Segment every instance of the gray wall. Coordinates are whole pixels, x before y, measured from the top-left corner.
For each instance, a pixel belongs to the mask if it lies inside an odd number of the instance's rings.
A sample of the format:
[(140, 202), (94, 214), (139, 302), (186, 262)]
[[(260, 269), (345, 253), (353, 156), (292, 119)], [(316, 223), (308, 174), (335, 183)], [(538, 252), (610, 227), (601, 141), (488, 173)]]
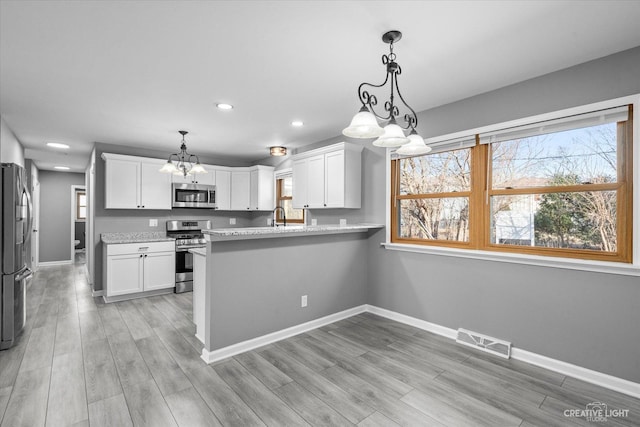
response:
[[(385, 234), (381, 231), (368, 239), (367, 303), (455, 329), (461, 327), (508, 340), (519, 348), (640, 383), (640, 285), (639, 277), (597, 273), (386, 250), (380, 246)], [(419, 114), (419, 132), (426, 137), (437, 136), (558, 110), (640, 93), (640, 47), (633, 49), (423, 112)], [(311, 210), (308, 218), (317, 218), (319, 223), (338, 223), (341, 217), (350, 222), (366, 222), (385, 223), (386, 200), (385, 151), (371, 146), (371, 140), (353, 140), (340, 135), (298, 150), (300, 152), (341, 141), (364, 144), (362, 173), (363, 209)], [(262, 225), (264, 218), (255, 218), (256, 225)], [(285, 159), (277, 167), (288, 167)], [(637, 188), (634, 196), (640, 197)]]
[(39, 258), (40, 262), (50, 262), (70, 260), (71, 240), (71, 218), (72, 214), (71, 203), (71, 185), (83, 186), (85, 182), (84, 173), (70, 173), (39, 170), (40, 190), (40, 226), (39, 230), (40, 254)]
[(24, 148), (2, 117), (0, 117), (0, 162), (5, 163), (15, 163), (22, 166), (25, 166), (24, 152)]
[[(210, 326), (209, 335), (205, 337), (206, 347), (210, 351), (286, 328), (361, 305), (366, 303), (367, 274), (368, 266), (366, 232), (323, 236), (311, 236), (220, 242), (208, 246), (213, 255), (207, 257), (207, 283), (215, 283), (206, 301), (206, 323)], [(300, 308), (301, 295), (308, 295), (308, 307)]]
[[(640, 383), (640, 279), (636, 277), (597, 273), (385, 250), (378, 245), (384, 240), (379, 234), (369, 241), (369, 303), (384, 308), (455, 329), (461, 327), (512, 341), (516, 347)], [(420, 118), (421, 133), (426, 136), (434, 136), (571, 107), (640, 93), (640, 47), (421, 113)], [(365, 182), (364, 189), (365, 208), (360, 217), (384, 218), (384, 161), (370, 155), (363, 168), (368, 178), (376, 183)], [(635, 197), (640, 197), (640, 193), (636, 187)]]
[[(254, 213), (240, 212), (228, 212), (204, 209), (143, 210), (105, 209), (105, 190), (105, 163), (101, 156), (103, 152), (163, 159), (166, 159), (170, 153), (164, 151), (143, 149), (110, 144), (96, 143), (95, 148), (96, 153), (94, 208), (94, 281), (93, 286), (95, 291), (102, 290), (102, 244), (100, 238), (101, 233), (109, 232), (165, 231), (165, 224), (167, 220), (184, 219), (211, 220), (213, 228), (238, 227), (251, 226)], [(200, 159), (202, 163), (224, 166), (250, 166), (245, 162), (241, 162), (226, 158), (208, 158), (202, 155)], [(149, 227), (149, 219), (158, 219), (158, 227)], [(236, 218), (236, 225), (230, 226), (230, 218)], [(176, 150), (180, 147), (176, 146)]]

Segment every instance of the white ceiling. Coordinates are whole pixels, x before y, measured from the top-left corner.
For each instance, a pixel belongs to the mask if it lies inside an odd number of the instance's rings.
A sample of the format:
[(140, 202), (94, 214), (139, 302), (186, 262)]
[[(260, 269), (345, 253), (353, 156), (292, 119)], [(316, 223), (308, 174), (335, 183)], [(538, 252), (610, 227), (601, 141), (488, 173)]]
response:
[[(357, 88), (360, 82), (382, 83), (386, 71), (379, 58), (389, 50), (379, 37), (390, 28), (403, 31), (403, 38), (394, 48), (403, 71), (399, 81), (405, 99), (418, 112), (640, 45), (640, 1), (90, 1), (1, 1), (0, 6), (0, 113), (39, 167), (45, 169), (62, 162), (82, 172), (94, 142), (130, 145), (174, 152), (179, 148), (179, 129), (188, 130), (187, 143), (190, 153), (231, 156), (248, 161), (266, 158), (269, 145), (283, 145), (293, 149), (338, 135), (358, 109)], [(44, 144), (51, 141), (70, 144), (69, 154), (57, 155)], [(215, 109), (216, 102), (229, 102), (237, 108), (229, 112)], [(306, 122), (303, 128), (291, 128), (290, 123), (294, 118)]]

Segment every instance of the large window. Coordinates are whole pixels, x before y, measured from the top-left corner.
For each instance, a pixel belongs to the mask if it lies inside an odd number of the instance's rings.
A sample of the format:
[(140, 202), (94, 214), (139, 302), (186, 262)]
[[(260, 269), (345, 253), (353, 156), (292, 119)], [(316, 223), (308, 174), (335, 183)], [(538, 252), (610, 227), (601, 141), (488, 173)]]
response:
[(392, 159), (392, 242), (431, 245), (611, 261), (631, 262), (632, 229), (632, 145), (631, 106), (617, 108), (532, 124), (435, 145), (433, 152), (423, 156)]
[[(304, 223), (304, 209), (294, 209), (292, 203), (292, 175), (280, 177), (276, 181), (276, 205), (282, 207), (285, 213), (286, 219), (288, 223)], [(277, 210), (276, 215), (276, 221), (279, 223), (283, 222), (282, 210)]]

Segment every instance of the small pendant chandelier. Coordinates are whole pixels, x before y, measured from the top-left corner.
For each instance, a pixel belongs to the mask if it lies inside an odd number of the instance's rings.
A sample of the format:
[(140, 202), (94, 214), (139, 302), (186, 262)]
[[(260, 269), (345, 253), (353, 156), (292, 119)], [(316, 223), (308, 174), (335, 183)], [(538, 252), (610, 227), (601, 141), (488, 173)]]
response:
[[(401, 31), (388, 31), (382, 37), (383, 42), (389, 44), (390, 54), (382, 56), (382, 63), (387, 67), (387, 74), (385, 80), (382, 84), (376, 85), (369, 83), (362, 83), (358, 88), (358, 94), (362, 107), (352, 120), (349, 126), (341, 132), (346, 136), (354, 138), (378, 138), (372, 142), (374, 146), (387, 148), (400, 147), (396, 152), (402, 155), (418, 155), (428, 153), (431, 149), (418, 134), (415, 129), (418, 121), (415, 111), (406, 103), (398, 87), (398, 77), (401, 73), (401, 68), (395, 60), (396, 56), (393, 52), (394, 43), (400, 40), (402, 36)], [(390, 92), (389, 100), (384, 103), (384, 113), (377, 112), (374, 107), (378, 104), (377, 97), (364, 88), (367, 86), (373, 88), (382, 88), (389, 82)], [(404, 126), (397, 124), (396, 118), (400, 115), (400, 110), (395, 103), (396, 94), (408, 112), (404, 116)], [(386, 123), (384, 128), (380, 127), (378, 120)], [(409, 136), (405, 136), (405, 131), (409, 131)]]
[[(175, 153), (170, 155), (168, 160), (159, 171), (165, 173), (171, 173), (175, 175), (182, 175), (185, 177), (193, 174), (208, 173), (200, 163), (198, 156), (188, 153), (184, 137), (188, 132), (182, 130), (178, 132), (182, 135), (180, 153)], [(195, 164), (193, 161), (195, 158)]]

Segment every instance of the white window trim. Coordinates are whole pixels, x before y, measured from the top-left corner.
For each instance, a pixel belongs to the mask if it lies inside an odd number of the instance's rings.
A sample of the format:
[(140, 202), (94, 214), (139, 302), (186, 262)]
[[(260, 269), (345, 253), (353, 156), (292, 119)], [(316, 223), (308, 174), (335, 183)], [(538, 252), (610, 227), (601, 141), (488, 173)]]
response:
[(386, 210), (385, 214), (386, 228), (385, 242), (381, 244), (385, 249), (444, 256), (449, 256), (491, 261), (523, 264), (621, 275), (640, 276), (640, 94), (634, 95), (538, 115), (530, 117), (425, 139), (426, 144), (432, 144), (456, 138), (468, 137), (472, 135), (497, 131), (501, 129), (525, 125), (529, 123), (549, 120), (618, 106), (624, 104), (633, 104), (633, 226), (633, 259), (631, 264), (556, 257), (551, 257), (513, 253), (496, 252), (483, 250), (472, 250), (438, 246), (391, 243), (391, 191), (389, 183), (391, 176), (391, 161), (392, 149), (387, 149), (386, 156)]

